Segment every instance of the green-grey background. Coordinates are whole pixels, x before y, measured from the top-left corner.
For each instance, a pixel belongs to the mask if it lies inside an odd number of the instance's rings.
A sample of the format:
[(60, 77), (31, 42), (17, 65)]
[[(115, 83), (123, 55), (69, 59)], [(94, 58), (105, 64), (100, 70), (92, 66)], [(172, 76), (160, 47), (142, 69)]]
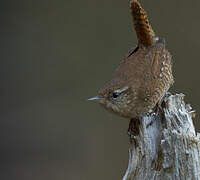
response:
[[(128, 124), (128, 120), (112, 115), (95, 104), (85, 101), (89, 97), (95, 95), (97, 91), (111, 76), (115, 68), (126, 53), (137, 44), (135, 33), (132, 27), (127, 0), (87, 0), (83, 1), (67, 0), (36, 0), (32, 1), (28, 0), (8, 1), (1, 1), (0, 17), (1, 21), (0, 35), (1, 47), (1, 63), (0, 67), (1, 89), (0, 152), (0, 180), (24, 180), (28, 179), (33, 180), (82, 180), (121, 179), (127, 166), (128, 160), (128, 138), (126, 134)], [(199, 34), (200, 30), (200, 10), (200, 1), (174, 0), (163, 1), (157, 0), (140, 0), (150, 17), (153, 28), (160, 37), (165, 37), (168, 48), (173, 56), (175, 83), (172, 92), (182, 92), (186, 94), (186, 99), (198, 112), (200, 108), (199, 100), (200, 94), (200, 70), (200, 56), (199, 52), (200, 42)], [(196, 130), (200, 128), (200, 123), (196, 120)]]

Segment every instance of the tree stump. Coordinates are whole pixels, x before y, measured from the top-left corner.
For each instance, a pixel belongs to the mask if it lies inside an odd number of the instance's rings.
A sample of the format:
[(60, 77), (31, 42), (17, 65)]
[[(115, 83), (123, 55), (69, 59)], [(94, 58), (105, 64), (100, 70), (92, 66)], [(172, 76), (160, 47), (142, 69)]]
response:
[(167, 94), (163, 101), (161, 109), (158, 113), (149, 115), (142, 118), (136, 127), (135, 123), (130, 124), (131, 127), (134, 133), (135, 132), (134, 136), (130, 139), (129, 160), (128, 167), (124, 176), (122, 180), (180, 180), (196, 180), (200, 179), (200, 134), (196, 134), (192, 119), (195, 115), (195, 113), (192, 109), (190, 105), (184, 103), (184, 95), (182, 94), (170, 95), (172, 94)]

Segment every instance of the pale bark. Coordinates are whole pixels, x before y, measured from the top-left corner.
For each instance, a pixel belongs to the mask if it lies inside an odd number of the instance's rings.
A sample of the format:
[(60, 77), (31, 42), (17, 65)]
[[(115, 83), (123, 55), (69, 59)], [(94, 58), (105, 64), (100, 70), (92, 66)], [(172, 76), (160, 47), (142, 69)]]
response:
[(143, 117), (137, 124), (136, 127), (134, 122), (131, 128), (132, 128), (134, 136), (132, 138), (130, 143), (129, 156), (129, 162), (128, 167), (124, 176), (123, 180), (170, 180), (196, 180), (200, 179), (200, 135), (196, 134), (192, 119), (195, 114), (190, 105), (184, 103), (183, 99), (184, 95), (182, 94), (170, 95), (170, 94), (165, 97), (161, 110), (158, 113)]

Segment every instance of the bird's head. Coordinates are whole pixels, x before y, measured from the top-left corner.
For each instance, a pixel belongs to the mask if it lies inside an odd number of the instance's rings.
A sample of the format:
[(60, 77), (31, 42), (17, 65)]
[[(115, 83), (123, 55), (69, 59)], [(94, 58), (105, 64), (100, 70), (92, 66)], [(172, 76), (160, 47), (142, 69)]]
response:
[(123, 117), (131, 118), (130, 110), (131, 97), (133, 93), (131, 92), (131, 88), (130, 88), (127, 86), (121, 86), (123, 87), (115, 86), (106, 86), (106, 87), (102, 89), (99, 91), (97, 96), (90, 98), (87, 100), (94, 101), (100, 103), (103, 107), (112, 112)]

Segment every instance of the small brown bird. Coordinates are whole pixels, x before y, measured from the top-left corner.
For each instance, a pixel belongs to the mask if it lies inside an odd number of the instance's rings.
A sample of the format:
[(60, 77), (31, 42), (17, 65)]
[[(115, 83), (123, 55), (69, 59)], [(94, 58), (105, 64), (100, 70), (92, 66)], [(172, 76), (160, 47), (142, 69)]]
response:
[(130, 9), (133, 20), (135, 30), (137, 35), (138, 41), (138, 46), (123, 59), (116, 70), (112, 79), (106, 84), (104, 88), (100, 89), (98, 96), (88, 99), (97, 101), (107, 109), (123, 117), (130, 118), (138, 118), (146, 114), (151, 111), (155, 108), (157, 104), (161, 103), (163, 97), (174, 82), (172, 72), (171, 56), (165, 47), (165, 41), (155, 36), (155, 34), (148, 20), (146, 13), (137, 0), (130, 0)]

